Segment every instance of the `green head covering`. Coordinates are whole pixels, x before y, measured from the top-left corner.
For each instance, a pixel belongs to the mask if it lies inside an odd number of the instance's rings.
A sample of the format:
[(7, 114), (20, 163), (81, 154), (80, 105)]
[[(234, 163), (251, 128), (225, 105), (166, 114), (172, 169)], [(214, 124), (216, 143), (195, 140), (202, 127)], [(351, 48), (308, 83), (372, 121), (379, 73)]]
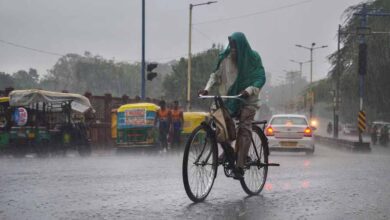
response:
[[(237, 95), (248, 87), (252, 86), (260, 88), (264, 85), (266, 80), (265, 73), (260, 56), (256, 51), (252, 50), (244, 34), (240, 32), (234, 32), (228, 39), (235, 41), (237, 48), (237, 68), (238, 72), (236, 80), (228, 90), (228, 95)], [(226, 107), (227, 107), (232, 115), (237, 114), (241, 103), (239, 100), (231, 99), (227, 99), (225, 102)], [(217, 65), (216, 70), (218, 70), (223, 59), (225, 59), (229, 55), (230, 51), (230, 46), (228, 46), (219, 56), (218, 64)]]

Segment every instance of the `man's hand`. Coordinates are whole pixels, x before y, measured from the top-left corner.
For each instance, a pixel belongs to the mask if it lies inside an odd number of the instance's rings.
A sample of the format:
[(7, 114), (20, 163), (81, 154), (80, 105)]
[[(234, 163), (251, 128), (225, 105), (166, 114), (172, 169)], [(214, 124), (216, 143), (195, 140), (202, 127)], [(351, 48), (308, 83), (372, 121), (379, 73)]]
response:
[(245, 98), (244, 99), (249, 97), (249, 93), (245, 90), (241, 91), (240, 94), (241, 98)]
[(199, 90), (198, 93), (199, 97), (201, 95), (205, 96), (203, 95), (208, 95), (208, 91), (206, 90)]

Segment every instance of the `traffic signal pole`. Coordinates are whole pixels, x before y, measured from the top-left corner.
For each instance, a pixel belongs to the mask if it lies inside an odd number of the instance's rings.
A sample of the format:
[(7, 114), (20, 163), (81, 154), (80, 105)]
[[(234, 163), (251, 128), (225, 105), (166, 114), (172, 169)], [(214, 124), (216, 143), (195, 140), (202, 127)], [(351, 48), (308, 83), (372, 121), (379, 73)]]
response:
[(191, 80), (192, 62), (191, 46), (192, 38), (192, 14), (193, 4), (190, 4), (189, 7), (189, 29), (188, 54), (188, 60), (187, 79), (187, 111), (190, 111), (191, 109)]
[[(366, 38), (365, 34), (361, 34), (359, 37), (359, 63), (358, 61), (359, 69), (359, 96), (360, 102), (359, 109), (361, 113), (363, 110), (363, 106), (364, 86), (364, 75), (366, 74), (367, 66), (367, 49)], [(367, 9), (365, 4), (364, 4), (361, 12), (362, 14), (360, 20), (360, 27), (363, 28), (367, 28)], [(359, 142), (362, 142), (362, 134), (363, 130), (359, 129)]]
[(142, 0), (142, 54), (141, 71), (141, 99), (144, 100), (145, 98), (145, 0)]
[(358, 28), (359, 34), (359, 59), (358, 63), (359, 83), (359, 96), (360, 101), (359, 110), (359, 119), (358, 123), (359, 127), (359, 142), (362, 143), (362, 134), (366, 126), (364, 120), (363, 124), (360, 116), (364, 116), (365, 120), (365, 114), (363, 110), (364, 108), (363, 104), (364, 90), (364, 85), (365, 75), (367, 72), (367, 54), (366, 31), (370, 31), (367, 24), (367, 20), (368, 16), (390, 16), (390, 13), (384, 13), (377, 10), (373, 10), (369, 11), (367, 8), (366, 4), (363, 4), (362, 10), (358, 13), (353, 14), (359, 16), (360, 16), (360, 27)]

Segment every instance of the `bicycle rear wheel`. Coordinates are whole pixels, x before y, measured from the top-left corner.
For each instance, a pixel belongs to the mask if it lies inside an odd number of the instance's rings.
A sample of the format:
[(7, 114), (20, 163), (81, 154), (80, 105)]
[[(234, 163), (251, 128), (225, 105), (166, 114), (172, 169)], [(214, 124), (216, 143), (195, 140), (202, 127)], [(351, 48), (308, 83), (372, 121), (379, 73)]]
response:
[(253, 127), (252, 136), (252, 140), (251, 144), (249, 148), (244, 178), (240, 180), (241, 185), (244, 191), (249, 195), (255, 195), (259, 194), (262, 190), (265, 184), (267, 177), (268, 170), (268, 166), (262, 166), (263, 163), (268, 164), (268, 143), (266, 138), (262, 130), (257, 127)]
[(185, 190), (188, 196), (192, 201), (196, 202), (200, 202), (204, 200), (208, 195), (213, 185), (216, 176), (218, 163), (217, 159), (218, 151), (215, 140), (207, 131), (206, 126), (200, 125), (193, 131), (188, 140), (184, 151), (182, 173)]

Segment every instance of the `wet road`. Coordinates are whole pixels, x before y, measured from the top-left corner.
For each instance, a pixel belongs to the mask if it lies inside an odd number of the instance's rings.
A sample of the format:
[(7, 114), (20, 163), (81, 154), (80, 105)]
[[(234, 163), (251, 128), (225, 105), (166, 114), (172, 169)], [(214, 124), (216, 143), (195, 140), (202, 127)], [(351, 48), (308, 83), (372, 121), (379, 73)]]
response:
[(193, 204), (187, 197), (183, 187), (181, 175), (181, 155), (129, 155), (117, 156), (112, 153), (95, 153), (92, 157), (86, 158), (70, 155), (64, 158), (50, 158), (46, 159), (28, 158), (19, 159), (7, 158), (0, 158), (0, 219), (390, 219), (390, 149), (375, 146), (372, 153), (366, 154), (351, 153), (317, 145), (315, 155), (309, 156), (299, 153), (272, 153), (270, 160), (281, 163), (281, 167), (270, 168), (269, 177), (264, 190), (259, 196), (247, 197), (238, 181), (225, 177), (221, 171), (208, 198), (205, 203)]

